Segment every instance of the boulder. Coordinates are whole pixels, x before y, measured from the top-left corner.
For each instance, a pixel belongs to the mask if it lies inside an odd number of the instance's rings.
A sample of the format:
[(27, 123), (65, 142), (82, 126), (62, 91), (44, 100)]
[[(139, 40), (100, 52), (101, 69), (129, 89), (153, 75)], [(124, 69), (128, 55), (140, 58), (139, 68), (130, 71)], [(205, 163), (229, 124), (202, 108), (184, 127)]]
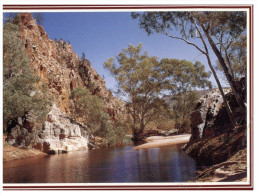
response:
[[(191, 132), (192, 136), (191, 137), (190, 142), (194, 142), (206, 137), (214, 135), (214, 126), (215, 117), (217, 116), (223, 105), (223, 100), (218, 89), (215, 89), (203, 96), (202, 96), (196, 106), (196, 108), (192, 113), (190, 118), (191, 122)], [(225, 93), (229, 92), (229, 89), (224, 89)]]

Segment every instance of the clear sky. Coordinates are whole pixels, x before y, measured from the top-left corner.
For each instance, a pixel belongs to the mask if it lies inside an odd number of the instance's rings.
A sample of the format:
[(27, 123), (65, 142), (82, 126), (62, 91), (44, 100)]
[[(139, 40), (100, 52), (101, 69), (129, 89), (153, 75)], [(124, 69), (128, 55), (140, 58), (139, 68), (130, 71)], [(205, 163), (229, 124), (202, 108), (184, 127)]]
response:
[[(59, 40), (61, 38), (66, 41), (70, 41), (74, 51), (81, 57), (82, 52), (86, 53), (86, 58), (90, 61), (92, 65), (100, 75), (105, 77), (107, 89), (115, 89), (116, 84), (114, 80), (107, 70), (102, 67), (107, 58), (113, 57), (117, 56), (119, 52), (130, 44), (136, 45), (141, 42), (143, 45), (143, 50), (148, 52), (149, 56), (156, 56), (160, 58), (168, 57), (167, 58), (185, 59), (194, 62), (197, 60), (202, 62), (206, 66), (206, 71), (210, 70), (204, 55), (200, 55), (200, 52), (195, 48), (179, 40), (172, 39), (160, 34), (155, 34), (148, 36), (146, 32), (138, 27), (138, 21), (131, 18), (131, 12), (69, 12), (63, 12), (49, 13), (44, 13), (45, 20), (43, 25), (45, 30), (51, 39), (57, 38)], [(213, 63), (215, 64), (215, 57), (212, 56)], [(215, 84), (213, 77), (210, 80)]]

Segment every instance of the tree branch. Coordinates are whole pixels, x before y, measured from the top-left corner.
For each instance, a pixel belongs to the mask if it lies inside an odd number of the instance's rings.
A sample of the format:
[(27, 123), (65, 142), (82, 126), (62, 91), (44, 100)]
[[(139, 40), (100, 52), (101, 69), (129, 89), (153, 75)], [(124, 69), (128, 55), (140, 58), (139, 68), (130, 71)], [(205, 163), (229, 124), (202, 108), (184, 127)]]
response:
[(206, 52), (205, 52), (201, 49), (195, 44), (183, 38), (170, 35), (168, 33), (164, 32), (163, 32), (165, 35), (171, 38), (175, 39), (182, 40), (188, 44), (193, 46), (199, 50), (202, 54), (206, 55)]

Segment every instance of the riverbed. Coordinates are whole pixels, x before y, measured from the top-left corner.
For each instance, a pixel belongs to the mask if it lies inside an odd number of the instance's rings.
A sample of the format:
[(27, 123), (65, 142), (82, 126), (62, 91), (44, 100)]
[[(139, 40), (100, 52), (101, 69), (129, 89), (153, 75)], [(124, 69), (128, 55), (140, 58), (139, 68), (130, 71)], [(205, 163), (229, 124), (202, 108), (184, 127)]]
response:
[(193, 181), (195, 176), (196, 166), (195, 161), (186, 154), (182, 149), (182, 144), (178, 144), (176, 145), (142, 149), (135, 150), (133, 145), (115, 147), (85, 151), (71, 152), (66, 154), (52, 155), (41, 157), (11, 161), (3, 164), (4, 171), (3, 178), (4, 183), (121, 183), (144, 182), (182, 182)]

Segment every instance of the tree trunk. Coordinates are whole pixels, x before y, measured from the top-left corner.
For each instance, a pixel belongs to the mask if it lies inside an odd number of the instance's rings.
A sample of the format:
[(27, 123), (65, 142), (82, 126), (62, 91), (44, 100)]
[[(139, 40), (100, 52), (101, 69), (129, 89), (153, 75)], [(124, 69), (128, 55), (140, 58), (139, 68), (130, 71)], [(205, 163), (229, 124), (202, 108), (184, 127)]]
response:
[(240, 94), (232, 77), (229, 72), (224, 60), (219, 51), (214, 42), (210, 36), (207, 29), (205, 28), (203, 24), (201, 24), (201, 26), (212, 48), (212, 49), (217, 57), (219, 61), (227, 79), (231, 87), (232, 91), (234, 94), (238, 104), (240, 108), (243, 112), (246, 112), (246, 106)]
[(234, 127), (235, 125), (236, 127), (236, 120), (235, 122), (234, 117), (231, 109), (230, 108), (230, 107), (227, 101), (222, 87), (215, 71), (211, 63), (210, 58), (209, 56), (206, 56), (208, 61), (209, 66), (211, 69), (215, 79), (217, 83), (219, 89), (221, 93), (225, 106), (230, 119)]
[(201, 39), (205, 49), (207, 61), (208, 61), (208, 64), (212, 72), (217, 84), (223, 99), (225, 106), (231, 122), (234, 125), (232, 126), (236, 126), (237, 123), (236, 122), (233, 115), (232, 110), (231, 110), (229, 105), (227, 101), (222, 87), (215, 71), (211, 63), (211, 62), (208, 49), (204, 39), (198, 27), (194, 18), (193, 18), (196, 27)]

